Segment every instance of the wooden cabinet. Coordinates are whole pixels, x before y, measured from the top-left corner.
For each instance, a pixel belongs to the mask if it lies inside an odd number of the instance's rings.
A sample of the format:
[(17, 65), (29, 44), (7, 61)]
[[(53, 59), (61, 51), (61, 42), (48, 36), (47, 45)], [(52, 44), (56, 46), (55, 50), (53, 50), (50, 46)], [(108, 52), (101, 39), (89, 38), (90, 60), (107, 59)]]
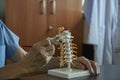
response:
[[(82, 53), (82, 20), (81, 5), (81, 1), (83, 0), (6, 0), (5, 20), (7, 26), (20, 37), (20, 45), (24, 48), (28, 49), (30, 47), (36, 42), (41, 40), (49, 36), (54, 36), (57, 32), (57, 27), (62, 26), (63, 26), (70, 30), (75, 37), (74, 40), (75, 43), (77, 43), (79, 49), (78, 50), (79, 54), (78, 52), (79, 57)], [(58, 52), (56, 52), (56, 55), (58, 55)]]

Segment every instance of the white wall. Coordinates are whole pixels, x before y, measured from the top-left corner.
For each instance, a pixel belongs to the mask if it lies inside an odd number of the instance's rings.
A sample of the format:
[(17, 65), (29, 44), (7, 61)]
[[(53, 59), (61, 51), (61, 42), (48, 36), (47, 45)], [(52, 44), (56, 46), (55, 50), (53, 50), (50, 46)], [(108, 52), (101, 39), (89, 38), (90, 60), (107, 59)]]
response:
[(87, 42), (88, 40), (89, 28), (87, 21), (84, 19), (83, 32), (83, 43), (85, 44), (89, 44)]
[[(87, 44), (89, 31), (89, 27), (87, 21), (85, 19), (84, 17), (84, 19), (83, 32), (83, 43)], [(84, 4), (85, 0), (82, 0), (82, 7)], [(82, 13), (84, 14), (83, 10)]]

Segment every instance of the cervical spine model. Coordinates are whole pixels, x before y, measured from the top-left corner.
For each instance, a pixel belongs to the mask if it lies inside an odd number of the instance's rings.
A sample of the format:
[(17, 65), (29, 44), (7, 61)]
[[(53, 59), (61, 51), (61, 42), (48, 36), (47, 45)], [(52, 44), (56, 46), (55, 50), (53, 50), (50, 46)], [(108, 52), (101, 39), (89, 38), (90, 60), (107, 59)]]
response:
[(78, 48), (76, 47), (77, 45), (73, 43), (72, 42), (72, 41), (74, 37), (70, 34), (72, 33), (67, 30), (64, 30), (64, 27), (59, 27), (58, 29), (58, 33), (55, 37), (51, 38), (47, 38), (52, 41), (56, 44), (60, 45), (60, 67), (65, 66), (63, 65), (67, 64), (68, 70), (69, 71), (71, 71), (71, 64), (74, 59), (77, 59), (74, 57), (78, 57), (72, 53), (76, 53), (77, 52), (73, 50)]

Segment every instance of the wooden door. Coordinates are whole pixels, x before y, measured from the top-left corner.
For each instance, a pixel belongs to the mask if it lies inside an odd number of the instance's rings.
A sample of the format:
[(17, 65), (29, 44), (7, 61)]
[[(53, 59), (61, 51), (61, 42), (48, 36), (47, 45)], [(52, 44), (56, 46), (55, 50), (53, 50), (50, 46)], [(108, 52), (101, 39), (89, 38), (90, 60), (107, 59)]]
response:
[[(20, 42), (23, 47), (31, 47), (33, 44), (34, 43), (43, 39), (49, 36), (55, 36), (55, 35), (57, 32), (57, 27), (63, 26), (70, 30), (75, 38), (74, 37), (74, 41), (78, 46), (78, 54), (76, 55), (80, 56), (82, 53), (82, 20), (81, 5), (81, 1), (83, 0), (6, 0), (6, 10), (5, 19), (7, 26), (11, 29), (19, 36), (20, 36)], [(59, 50), (57, 50), (55, 55), (58, 56), (59, 54)], [(49, 28), (53, 27), (52, 28), (52, 29)]]

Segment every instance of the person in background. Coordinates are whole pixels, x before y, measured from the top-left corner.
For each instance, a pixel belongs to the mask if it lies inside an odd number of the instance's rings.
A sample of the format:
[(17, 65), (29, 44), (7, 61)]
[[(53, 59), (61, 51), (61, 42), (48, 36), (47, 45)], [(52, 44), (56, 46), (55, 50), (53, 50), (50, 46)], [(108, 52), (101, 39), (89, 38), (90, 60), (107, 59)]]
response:
[[(30, 52), (26, 52), (19, 44), (19, 40), (18, 36), (17, 36), (8, 28), (7, 28), (5, 24), (0, 20), (0, 52), (0, 79), (9, 79), (18, 78), (22, 76), (26, 73), (34, 72), (38, 71), (45, 72), (49, 69), (58, 68), (59, 66), (59, 57), (53, 57), (53, 56), (55, 52), (55, 48), (54, 46), (49, 40), (45, 39), (41, 41), (35, 43), (29, 51)], [(81, 70), (87, 69), (89, 70), (91, 74), (98, 75), (100, 72), (98, 64), (96, 62), (89, 60), (84, 57), (78, 57), (77, 60), (73, 61), (74, 65), (71, 67), (76, 68), (83, 69)], [(11, 64), (5, 65), (5, 60), (8, 59), (9, 59), (13, 61), (15, 63)]]

